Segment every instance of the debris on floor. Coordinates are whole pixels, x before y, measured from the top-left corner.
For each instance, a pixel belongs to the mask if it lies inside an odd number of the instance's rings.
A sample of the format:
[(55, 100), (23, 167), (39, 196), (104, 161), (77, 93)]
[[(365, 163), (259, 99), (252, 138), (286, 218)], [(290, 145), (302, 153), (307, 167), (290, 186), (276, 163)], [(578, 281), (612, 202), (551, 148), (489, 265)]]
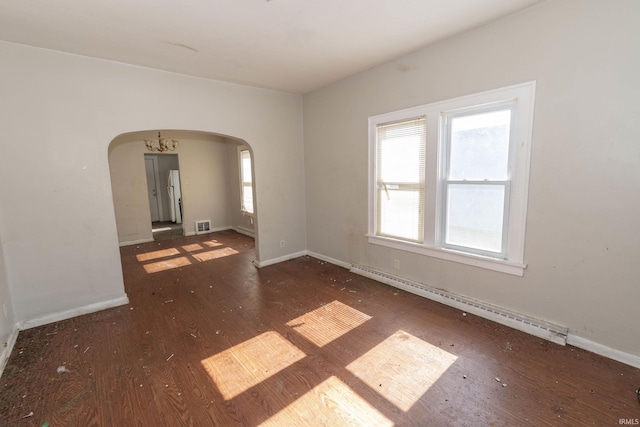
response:
[(60, 374), (61, 373), (69, 373), (70, 371), (64, 366), (59, 366), (56, 371)]

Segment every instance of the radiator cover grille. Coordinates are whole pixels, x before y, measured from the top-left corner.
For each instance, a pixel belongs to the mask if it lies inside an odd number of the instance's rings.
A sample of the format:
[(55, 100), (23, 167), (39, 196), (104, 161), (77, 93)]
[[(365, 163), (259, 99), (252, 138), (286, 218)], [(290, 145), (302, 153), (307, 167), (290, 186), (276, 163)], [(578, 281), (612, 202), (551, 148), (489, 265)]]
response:
[(392, 286), (462, 310), (530, 334), (566, 346), (568, 328), (509, 311), (505, 309), (455, 294), (420, 283), (401, 278), (361, 265), (353, 264), (351, 268), (352, 272)]

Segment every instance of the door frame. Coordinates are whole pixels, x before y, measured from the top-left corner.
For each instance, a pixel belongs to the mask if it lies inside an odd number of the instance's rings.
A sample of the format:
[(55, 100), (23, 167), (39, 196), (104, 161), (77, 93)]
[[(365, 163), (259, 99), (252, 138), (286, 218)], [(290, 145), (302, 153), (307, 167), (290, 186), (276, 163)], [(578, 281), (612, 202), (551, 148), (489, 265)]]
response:
[[(153, 172), (154, 180), (156, 191), (156, 201), (158, 209), (158, 222), (163, 221), (164, 217), (163, 205), (162, 200), (162, 196), (160, 193), (161, 184), (160, 181), (158, 167), (158, 160), (157, 155), (144, 154), (145, 164), (146, 169), (146, 160), (151, 158), (153, 165)], [(149, 206), (149, 212), (151, 216), (151, 206)]]

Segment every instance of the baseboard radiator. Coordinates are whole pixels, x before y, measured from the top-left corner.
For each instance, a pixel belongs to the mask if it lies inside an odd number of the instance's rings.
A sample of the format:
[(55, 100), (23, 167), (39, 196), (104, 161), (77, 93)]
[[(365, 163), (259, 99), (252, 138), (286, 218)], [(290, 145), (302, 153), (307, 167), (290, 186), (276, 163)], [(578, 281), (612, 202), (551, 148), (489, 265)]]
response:
[(516, 313), (469, 298), (460, 296), (446, 291), (398, 277), (365, 266), (353, 264), (350, 270), (352, 272), (429, 299), (457, 308), (461, 310), (547, 340), (565, 346), (567, 341), (568, 328), (564, 327)]

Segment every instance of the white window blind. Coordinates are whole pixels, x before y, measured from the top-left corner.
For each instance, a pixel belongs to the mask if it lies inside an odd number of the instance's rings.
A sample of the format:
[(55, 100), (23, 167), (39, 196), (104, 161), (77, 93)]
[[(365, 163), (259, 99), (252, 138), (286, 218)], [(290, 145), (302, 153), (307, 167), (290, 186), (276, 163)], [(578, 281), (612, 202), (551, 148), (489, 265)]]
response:
[(424, 232), (423, 209), (425, 193), (424, 176), (426, 136), (426, 120), (424, 116), (405, 121), (380, 124), (376, 127), (377, 140), (376, 167), (377, 201), (377, 234), (416, 242), (422, 242)]
[(252, 183), (251, 160), (251, 156), (249, 150), (241, 150), (240, 154), (241, 194), (242, 210), (248, 213), (254, 213)]

